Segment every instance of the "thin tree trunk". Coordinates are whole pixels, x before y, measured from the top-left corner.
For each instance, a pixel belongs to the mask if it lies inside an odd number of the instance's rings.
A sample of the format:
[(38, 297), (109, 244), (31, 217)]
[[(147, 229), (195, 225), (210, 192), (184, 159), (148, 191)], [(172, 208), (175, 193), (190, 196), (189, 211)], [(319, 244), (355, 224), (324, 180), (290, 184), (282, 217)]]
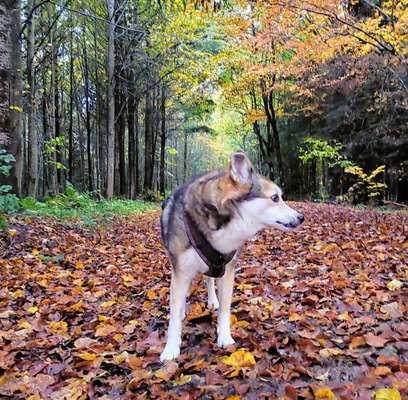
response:
[(9, 1), (10, 7), (9, 11), (10, 23), (10, 31), (8, 36), (10, 43), (10, 59), (9, 82), (10, 86), (9, 91), (10, 95), (9, 104), (10, 113), (9, 118), (9, 122), (10, 134), (7, 149), (8, 153), (15, 157), (15, 162), (13, 163), (11, 172), (7, 179), (7, 183), (12, 186), (12, 191), (19, 196), (22, 194), (22, 172), (23, 164), (22, 141), (22, 101), (21, 97), (22, 89), (21, 64), (21, 56), (20, 33), (21, 28), (20, 9), (20, 0)]
[(68, 178), (70, 183), (73, 184), (73, 150), (74, 152), (73, 145), (73, 115), (74, 109), (73, 111), (74, 99), (74, 73), (73, 50), (73, 35), (72, 18), (70, 18), (70, 26), (71, 24), (70, 31), (70, 89), (69, 112), (69, 121), (68, 138), (69, 142), (68, 147)]
[(166, 110), (165, 106), (166, 102), (166, 95), (165, 88), (166, 87), (162, 86), (161, 95), (161, 130), (160, 153), (160, 157), (159, 180), (159, 188), (161, 196), (165, 197), (165, 157), (166, 135)]
[(35, 30), (35, 14), (30, 14), (36, 4), (35, 0), (29, 0), (28, 7), (28, 12), (30, 16), (27, 22), (27, 34), (28, 38), (27, 43), (27, 80), (29, 88), (28, 97), (27, 127), (28, 129), (28, 190), (27, 195), (37, 199), (38, 193), (38, 166), (39, 158), (38, 148), (39, 146), (36, 127), (34, 121), (36, 109), (35, 104), (35, 88), (34, 65), (34, 54), (35, 38), (34, 34)]
[[(85, 98), (86, 120), (87, 142), (87, 163), (88, 175), (87, 173), (88, 179), (88, 189), (91, 193), (94, 189), (93, 180), (92, 156), (91, 149), (91, 145), (92, 137), (91, 133), (90, 110), (89, 102), (90, 100), (89, 82), (89, 78), (88, 57), (86, 47), (86, 43), (84, 43), (83, 51), (84, 53), (84, 74)], [(83, 33), (85, 36), (85, 31)]]
[(129, 81), (131, 82), (130, 87), (127, 105), (127, 112), (128, 134), (128, 153), (129, 175), (129, 190), (128, 195), (130, 199), (135, 199), (136, 195), (136, 173), (135, 156), (136, 147), (135, 132), (135, 106), (136, 104), (134, 90), (135, 92), (134, 82), (134, 78), (131, 72), (128, 77)]
[[(50, 187), (50, 192), (52, 196), (56, 196), (58, 193), (57, 158), (56, 155), (56, 145), (55, 141), (56, 135), (56, 125), (55, 112), (56, 108), (55, 101), (56, 71), (57, 55), (54, 38), (54, 28), (50, 28), (49, 37), (50, 37), (51, 55), (51, 71), (50, 94), (50, 127), (49, 142), (51, 145), (51, 150), (49, 155)], [(47, 8), (49, 21), (53, 20), (53, 14), (50, 2), (49, 2)]]
[(107, 99), (108, 109), (108, 141), (107, 146), (108, 150), (107, 159), (107, 180), (106, 195), (109, 199), (113, 197), (114, 183), (114, 154), (115, 128), (114, 130), (115, 114), (114, 94), (115, 82), (114, 72), (115, 64), (115, 59), (114, 48), (115, 44), (114, 15), (114, 0), (108, 0), (108, 12), (110, 24), (108, 28), (109, 32), (108, 47), (108, 60), (107, 65), (108, 87)]
[(183, 183), (187, 182), (186, 181), (187, 175), (187, 152), (188, 148), (187, 143), (188, 138), (187, 131), (185, 131), (184, 134), (184, 148), (183, 167)]
[(146, 95), (145, 116), (145, 152), (144, 156), (145, 160), (144, 177), (144, 189), (145, 195), (152, 191), (153, 166), (152, 162), (153, 158), (152, 154), (153, 150), (153, 104), (151, 90), (148, 79)]

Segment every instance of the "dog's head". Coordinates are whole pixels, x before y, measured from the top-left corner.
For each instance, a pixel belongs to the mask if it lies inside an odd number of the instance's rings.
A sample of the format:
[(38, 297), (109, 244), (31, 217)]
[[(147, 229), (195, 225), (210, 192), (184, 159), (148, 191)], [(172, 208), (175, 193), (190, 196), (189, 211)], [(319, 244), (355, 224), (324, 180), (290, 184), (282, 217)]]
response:
[(256, 173), (252, 164), (244, 152), (236, 152), (231, 155), (229, 166), (228, 173), (220, 183), (220, 187), (225, 194), (223, 202), (233, 201), (238, 208), (240, 214), (254, 223), (262, 227), (274, 227), (284, 231), (293, 230), (303, 223), (304, 216), (286, 204), (282, 198), (282, 191), (277, 185)]

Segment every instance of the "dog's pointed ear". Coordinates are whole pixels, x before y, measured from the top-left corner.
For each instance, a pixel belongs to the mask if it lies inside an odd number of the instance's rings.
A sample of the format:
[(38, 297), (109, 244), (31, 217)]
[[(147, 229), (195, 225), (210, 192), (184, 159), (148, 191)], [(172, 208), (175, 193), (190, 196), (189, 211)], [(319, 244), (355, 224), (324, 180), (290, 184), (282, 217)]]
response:
[(229, 170), (229, 174), (231, 178), (236, 184), (241, 185), (251, 185), (253, 177), (253, 168), (252, 164), (244, 152), (239, 151), (232, 154), (230, 159)]

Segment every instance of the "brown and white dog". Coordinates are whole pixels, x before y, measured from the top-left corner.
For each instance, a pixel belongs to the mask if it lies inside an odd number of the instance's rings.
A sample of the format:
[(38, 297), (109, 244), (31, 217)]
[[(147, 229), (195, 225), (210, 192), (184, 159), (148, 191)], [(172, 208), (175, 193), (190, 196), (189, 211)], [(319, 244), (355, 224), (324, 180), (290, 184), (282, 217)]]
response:
[[(161, 234), (173, 267), (172, 272), (170, 296), (170, 316), (167, 343), (160, 357), (161, 361), (170, 360), (179, 356), (180, 352), (182, 321), (185, 316), (185, 308), (186, 298), (191, 281), (198, 272), (205, 273), (208, 292), (208, 307), (218, 309), (217, 345), (221, 347), (225, 347), (234, 343), (230, 328), (230, 309), (232, 297), (235, 265), (241, 248), (245, 241), (251, 238), (262, 229), (272, 227), (287, 231), (298, 227), (304, 220), (303, 215), (286, 205), (282, 198), (282, 191), (277, 185), (256, 173), (250, 161), (243, 152), (236, 152), (231, 155), (228, 171), (212, 172), (197, 178), (177, 189), (174, 194), (164, 202), (161, 218)], [(218, 299), (215, 289), (215, 278), (217, 278)]]

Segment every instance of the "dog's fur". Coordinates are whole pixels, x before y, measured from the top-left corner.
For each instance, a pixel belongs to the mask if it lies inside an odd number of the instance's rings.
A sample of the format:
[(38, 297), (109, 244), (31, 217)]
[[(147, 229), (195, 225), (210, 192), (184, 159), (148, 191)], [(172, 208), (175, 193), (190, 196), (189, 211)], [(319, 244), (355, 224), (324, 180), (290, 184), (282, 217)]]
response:
[(234, 343), (230, 329), (230, 308), (232, 296), (235, 264), (242, 245), (259, 231), (267, 227), (273, 227), (283, 230), (292, 230), (303, 222), (303, 216), (283, 202), (281, 189), (272, 182), (257, 174), (247, 156), (242, 152), (235, 152), (231, 157), (228, 171), (214, 172), (199, 177), (177, 189), (173, 195), (164, 202), (161, 218), (161, 226), (162, 238), (173, 265), (170, 295), (170, 316), (167, 343), (160, 357), (161, 361), (170, 360), (179, 356), (180, 352), (182, 321), (185, 316), (185, 304), (190, 282), (198, 272), (205, 273), (209, 268), (191, 244), (187, 234), (183, 216), (184, 210), (189, 214), (202, 233), (214, 248), (224, 254), (236, 251), (234, 258), (227, 264), (224, 275), (217, 279), (218, 299), (215, 290), (215, 278), (206, 278), (208, 293), (208, 308), (219, 308), (218, 314), (217, 341), (218, 346), (225, 347)]

